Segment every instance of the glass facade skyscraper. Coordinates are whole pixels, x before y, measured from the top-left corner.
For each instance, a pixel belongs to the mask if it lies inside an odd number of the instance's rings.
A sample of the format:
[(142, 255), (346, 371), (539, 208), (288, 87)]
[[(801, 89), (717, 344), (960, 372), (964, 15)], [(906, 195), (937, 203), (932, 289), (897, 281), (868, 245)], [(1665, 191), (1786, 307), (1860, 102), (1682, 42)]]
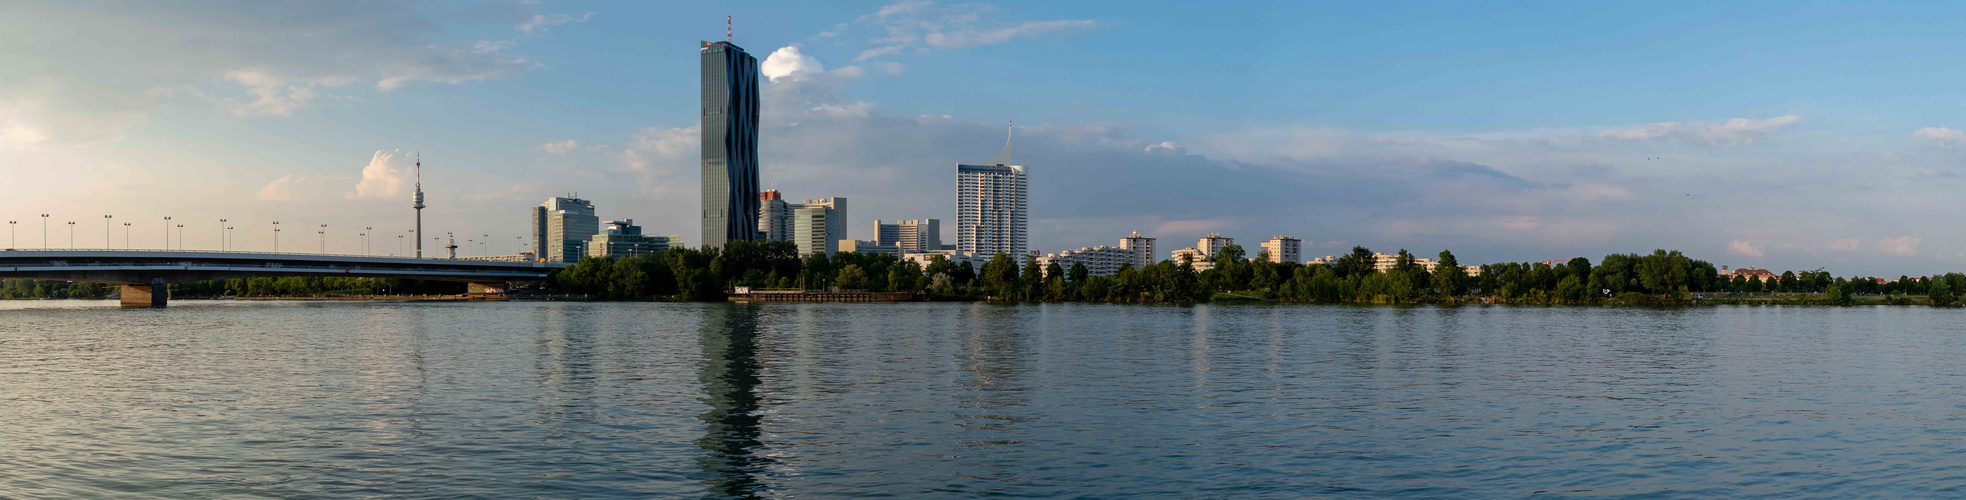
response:
[(757, 152), (759, 108), (759, 67), (757, 59), (729, 42), (703, 42), (701, 49), (702, 78), (701, 99), (702, 245), (717, 248), (732, 240), (754, 240), (759, 238), (759, 169)]

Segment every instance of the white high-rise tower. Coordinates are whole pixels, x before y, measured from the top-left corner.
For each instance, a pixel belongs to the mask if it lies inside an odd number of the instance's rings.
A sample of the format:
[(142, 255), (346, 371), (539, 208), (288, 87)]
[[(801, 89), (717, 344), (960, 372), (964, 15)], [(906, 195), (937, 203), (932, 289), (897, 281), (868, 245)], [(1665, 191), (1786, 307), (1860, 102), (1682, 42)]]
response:
[(1027, 252), (1028, 183), (1024, 166), (1012, 165), (1012, 138), (1007, 134), (1006, 144), (1001, 153), (982, 165), (958, 164), (957, 252), (973, 253), (980, 258), (988, 258), (998, 254), (1006, 254), (1021, 261)]
[(424, 194), (421, 190), (420, 175), (420, 151), (417, 155), (415, 166), (416, 182), (413, 197), (413, 207), (416, 212), (415, 228), (416, 252), (416, 258), (421, 258), (422, 243), (421, 232), (421, 210), (425, 208), (424, 199)]

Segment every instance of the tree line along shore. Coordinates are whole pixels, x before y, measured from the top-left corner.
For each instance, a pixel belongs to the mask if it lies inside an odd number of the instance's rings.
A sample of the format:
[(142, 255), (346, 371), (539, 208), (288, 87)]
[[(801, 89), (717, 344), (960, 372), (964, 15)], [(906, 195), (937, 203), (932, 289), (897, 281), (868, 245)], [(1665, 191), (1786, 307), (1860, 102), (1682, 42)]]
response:
[[(1328, 265), (1270, 261), (1262, 254), (1250, 259), (1238, 244), (1224, 247), (1201, 272), (1190, 262), (1163, 261), (1144, 267), (1123, 266), (1112, 276), (1091, 276), (1083, 265), (1039, 267), (1034, 261), (1020, 262), (1000, 254), (981, 266), (937, 258), (925, 266), (888, 255), (845, 252), (801, 257), (792, 242), (738, 242), (716, 249), (675, 249), (623, 258), (585, 258), (540, 282), (520, 288), (604, 300), (722, 301), (733, 289), (862, 290), (874, 292), (915, 292), (937, 301), (1168, 303), (1237, 302), (1413, 304), (1632, 305), (1716, 304), (1880, 304), (1954, 306), (1966, 284), (1966, 275), (1952, 273), (1930, 278), (1837, 278), (1824, 271), (1786, 272), (1776, 278), (1753, 280), (1741, 275), (1728, 280), (1709, 262), (1689, 258), (1677, 251), (1607, 255), (1596, 263), (1582, 257), (1559, 263), (1499, 263), (1480, 266), (1481, 272), (1470, 277), (1450, 251), (1441, 251), (1432, 272), (1415, 262), (1412, 255), (1401, 249), (1385, 271), (1369, 249), (1358, 247)], [(462, 294), (463, 284), (377, 278), (304, 278), (293, 277), (206, 281), (171, 285), (174, 297)], [(108, 298), (115, 286), (35, 280), (7, 280), (0, 284), (0, 298)]]

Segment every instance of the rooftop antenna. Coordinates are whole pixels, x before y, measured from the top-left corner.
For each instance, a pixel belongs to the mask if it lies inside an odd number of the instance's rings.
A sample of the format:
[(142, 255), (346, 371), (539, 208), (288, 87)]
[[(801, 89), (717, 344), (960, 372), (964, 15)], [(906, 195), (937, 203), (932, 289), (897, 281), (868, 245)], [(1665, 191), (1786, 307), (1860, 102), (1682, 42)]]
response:
[(727, 44), (731, 43), (732, 39), (732, 17), (727, 15)]

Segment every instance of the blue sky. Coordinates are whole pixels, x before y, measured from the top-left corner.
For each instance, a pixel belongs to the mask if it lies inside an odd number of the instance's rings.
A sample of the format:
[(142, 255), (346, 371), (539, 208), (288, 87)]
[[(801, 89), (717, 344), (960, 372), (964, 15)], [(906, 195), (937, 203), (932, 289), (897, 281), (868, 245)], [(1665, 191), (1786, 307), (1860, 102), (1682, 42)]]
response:
[[(1959, 5), (1598, 2), (1540, 3), (762, 2), (322, 2), (305, 4), (12, 2), (0, 7), (0, 178), (0, 216), (22, 222), (16, 246), (40, 247), (39, 213), (51, 213), (55, 246), (66, 246), (66, 220), (78, 221), (77, 246), (103, 246), (102, 214), (116, 215), (108, 245), (124, 246), (120, 222), (133, 221), (131, 246), (159, 246), (164, 215), (187, 221), (187, 245), (217, 247), (219, 218), (230, 220), (239, 248), (271, 247), (271, 223), (330, 226), (330, 252), (360, 252), (356, 232), (398, 235), (409, 226), (407, 157), (421, 151), (432, 205), (425, 231), (491, 241), (486, 251), (510, 253), (525, 232), (526, 207), (567, 191), (595, 200), (603, 218), (634, 218), (654, 232), (695, 236), (697, 41), (722, 38), (724, 15), (735, 17), (735, 42), (767, 61), (763, 180), (792, 198), (850, 197), (851, 236), (871, 237), (873, 219), (953, 218), (953, 163), (994, 156), (1007, 121), (1017, 122), (1018, 160), (1033, 171), (1033, 244), (1046, 252), (1109, 243), (1136, 229), (1174, 250), (1211, 231), (1250, 245), (1277, 233), (1307, 239), (1309, 255), (1337, 254), (1353, 245), (1430, 254), (1450, 248), (1465, 262), (1524, 261), (1674, 247), (1717, 264), (1899, 276), (1966, 269), (1966, 240), (1956, 236), (1966, 123)], [(285, 235), (283, 245), (314, 249), (315, 235)], [(385, 236), (374, 251), (395, 251)]]

